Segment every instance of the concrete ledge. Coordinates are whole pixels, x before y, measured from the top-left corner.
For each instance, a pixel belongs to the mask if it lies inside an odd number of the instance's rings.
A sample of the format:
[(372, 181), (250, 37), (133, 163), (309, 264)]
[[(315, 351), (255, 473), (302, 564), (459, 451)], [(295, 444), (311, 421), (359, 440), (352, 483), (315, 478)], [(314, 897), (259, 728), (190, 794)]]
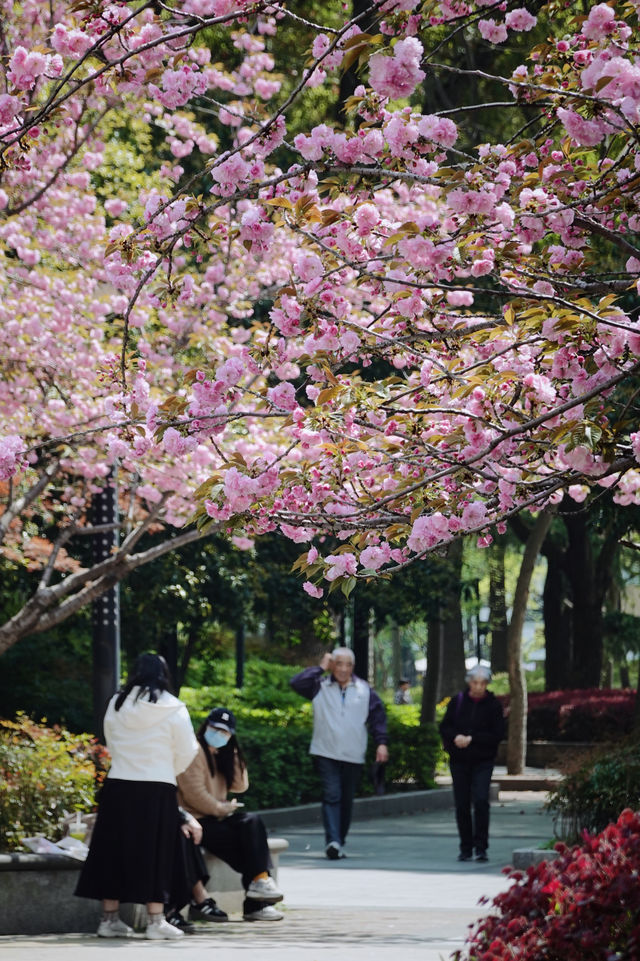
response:
[[(30, 935), (68, 933), (95, 933), (102, 915), (100, 902), (73, 895), (82, 866), (81, 862), (63, 856), (13, 853), (0, 855), (0, 935)], [(244, 898), (240, 876), (221, 860), (208, 854), (205, 858), (210, 876), (208, 890), (228, 913), (241, 912)], [(136, 929), (146, 926), (146, 906), (134, 904), (121, 904), (121, 918)], [(276, 878), (280, 854), (290, 846), (285, 838), (269, 838), (268, 842)]]
[[(354, 799), (353, 820), (397, 815), (425, 811), (441, 810), (452, 806), (452, 794), (450, 786), (425, 790), (379, 795)], [(284, 808), (265, 809), (259, 812), (268, 830), (282, 830), (299, 825), (322, 823), (321, 803), (313, 803)]]
[(0, 935), (78, 932), (95, 932), (101, 915), (99, 902), (76, 897), (73, 893), (80, 873), (81, 863), (63, 856), (13, 853), (0, 855)]
[(559, 785), (563, 779), (562, 775), (556, 774), (542, 775), (538, 776), (520, 775), (498, 775), (494, 774), (494, 780), (498, 783), (500, 790), (511, 791), (548, 791)]
[(530, 866), (534, 866), (544, 861), (555, 860), (559, 855), (558, 851), (547, 849), (521, 848), (513, 851), (512, 859), (512, 864), (515, 869), (523, 870)]

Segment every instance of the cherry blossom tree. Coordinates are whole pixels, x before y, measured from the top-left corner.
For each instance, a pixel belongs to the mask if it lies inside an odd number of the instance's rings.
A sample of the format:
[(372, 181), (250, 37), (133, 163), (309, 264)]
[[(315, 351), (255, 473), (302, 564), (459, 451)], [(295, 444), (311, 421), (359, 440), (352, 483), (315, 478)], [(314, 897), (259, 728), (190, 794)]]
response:
[[(307, 546), (298, 564), (313, 597), (339, 585), (347, 594), (360, 579), (387, 575), (464, 535), (476, 534), (484, 545), (516, 512), (548, 510), (567, 493), (579, 503), (606, 486), (621, 505), (638, 501), (640, 441), (632, 381), (639, 368), (638, 286), (640, 64), (637, 0), (587, 5), (580, 14), (562, 2), (373, 0), (365, 16), (317, 23), (295, 4), (240, 0), (24, 2), (16, 9), (4, 0), (3, 52), (7, 69), (0, 110), (3, 303), (0, 474), (8, 488), (0, 521), (10, 550), (23, 559), (34, 533), (58, 532), (30, 620), (0, 628), (0, 649), (59, 614), (63, 593), (69, 610), (125, 574), (143, 530), (159, 523), (182, 530), (163, 549), (214, 530), (227, 531), (242, 546), (272, 530)], [(117, 461), (129, 525), (120, 550), (102, 571), (76, 570), (60, 578), (70, 535), (86, 529), (87, 503)], [(355, 68), (362, 81), (345, 105), (346, 125), (314, 124), (289, 136), (290, 119), (307, 93)], [(505, 75), (463, 69), (448, 53), (465, 36), (496, 47), (518, 43), (523, 63)], [(502, 88), (505, 100), (426, 113), (420, 95), (437, 78), (454, 75), (460, 90)], [(134, 123), (144, 123), (171, 161), (147, 162), (135, 183), (113, 159)], [(522, 129), (502, 142), (469, 142), (464, 120), (475, 107), (524, 117)], [(306, 67), (285, 83), (269, 49), (285, 23), (310, 39)], [(222, 35), (233, 55), (213, 63), (212, 50)], [(340, 547), (323, 551), (325, 536)]]

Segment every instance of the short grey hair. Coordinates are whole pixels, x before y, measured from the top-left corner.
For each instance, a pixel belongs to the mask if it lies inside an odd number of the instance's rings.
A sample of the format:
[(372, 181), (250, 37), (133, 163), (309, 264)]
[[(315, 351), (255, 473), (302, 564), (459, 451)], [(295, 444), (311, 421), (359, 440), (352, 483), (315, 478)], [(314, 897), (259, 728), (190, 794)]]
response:
[(480, 664), (476, 664), (467, 671), (466, 676), (467, 682), (475, 678), (490, 682), (492, 677), (490, 668), (485, 665)]
[(340, 646), (335, 648), (332, 652), (332, 658), (341, 657), (345, 657), (351, 661), (352, 665), (355, 665), (355, 656), (353, 650), (344, 646)]

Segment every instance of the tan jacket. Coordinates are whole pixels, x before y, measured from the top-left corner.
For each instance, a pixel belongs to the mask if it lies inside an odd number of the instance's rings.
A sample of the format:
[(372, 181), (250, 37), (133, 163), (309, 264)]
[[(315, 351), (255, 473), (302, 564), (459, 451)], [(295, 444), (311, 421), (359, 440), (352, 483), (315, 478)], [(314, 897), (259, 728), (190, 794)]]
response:
[(211, 776), (204, 750), (201, 745), (197, 755), (185, 771), (178, 775), (178, 803), (189, 813), (199, 819), (205, 816), (224, 817), (227, 813), (223, 806), (227, 799), (228, 791), (235, 794), (245, 792), (249, 785), (247, 770), (242, 768), (236, 754), (234, 778), (229, 790), (223, 775), (217, 771), (214, 777)]

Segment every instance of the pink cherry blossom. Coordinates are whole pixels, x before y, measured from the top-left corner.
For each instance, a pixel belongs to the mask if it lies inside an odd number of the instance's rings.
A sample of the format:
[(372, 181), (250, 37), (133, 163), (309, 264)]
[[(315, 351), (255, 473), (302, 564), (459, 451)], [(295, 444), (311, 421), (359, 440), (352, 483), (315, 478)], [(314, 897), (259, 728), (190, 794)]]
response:
[(490, 43), (502, 43), (507, 40), (508, 34), (506, 26), (502, 23), (498, 23), (494, 20), (490, 18), (478, 21), (478, 28), (482, 37)]
[(415, 38), (410, 37), (397, 43), (394, 49), (392, 58), (376, 52), (369, 60), (369, 81), (374, 90), (381, 96), (393, 99), (409, 96), (426, 75), (420, 68), (420, 62), (423, 52), (422, 44)]
[(516, 31), (529, 31), (537, 24), (537, 18), (526, 10), (526, 8), (517, 8), (508, 12), (505, 17), (505, 26), (509, 29)]
[(315, 598), (319, 598), (323, 597), (323, 590), (313, 585), (313, 583), (309, 581), (305, 581), (303, 584), (303, 588), (307, 594)]

